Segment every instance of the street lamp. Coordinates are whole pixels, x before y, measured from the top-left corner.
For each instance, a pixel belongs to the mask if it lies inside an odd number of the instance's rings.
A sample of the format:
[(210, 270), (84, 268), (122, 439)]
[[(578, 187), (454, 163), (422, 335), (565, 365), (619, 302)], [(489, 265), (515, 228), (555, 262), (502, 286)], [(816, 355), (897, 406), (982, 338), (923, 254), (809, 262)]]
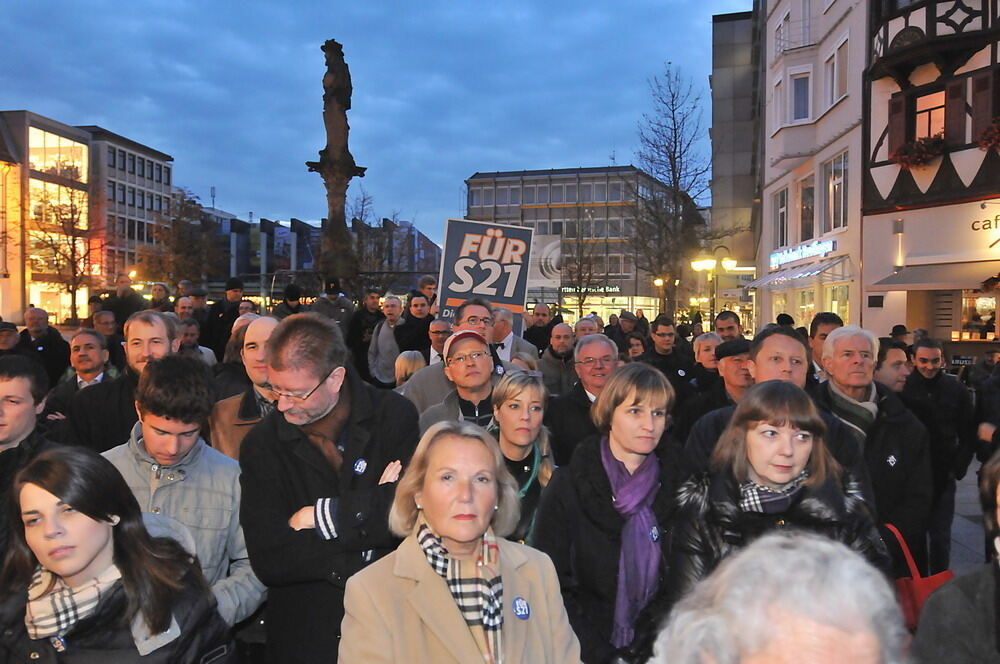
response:
[(691, 261), (691, 265), (692, 269), (699, 272), (704, 271), (709, 273), (708, 278), (712, 281), (710, 315), (713, 322), (716, 315), (716, 307), (718, 291), (718, 269), (721, 265), (722, 269), (726, 271), (730, 271), (737, 267), (738, 261), (730, 256), (725, 257), (719, 260), (715, 257), (720, 249), (724, 249), (728, 255), (730, 252), (729, 248), (723, 245), (719, 245), (713, 249), (711, 255), (707, 255)]
[(665, 307), (665, 294), (664, 287), (665, 283), (664, 279), (658, 277), (653, 280), (653, 284), (657, 287), (659, 294), (660, 303), (659, 304), (659, 313), (664, 313)]

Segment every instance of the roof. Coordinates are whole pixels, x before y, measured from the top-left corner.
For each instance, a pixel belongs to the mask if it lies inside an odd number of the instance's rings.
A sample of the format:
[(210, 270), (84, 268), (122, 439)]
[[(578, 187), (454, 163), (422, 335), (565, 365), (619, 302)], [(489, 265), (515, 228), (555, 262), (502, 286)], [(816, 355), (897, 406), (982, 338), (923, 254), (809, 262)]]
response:
[(92, 140), (99, 141), (107, 141), (123, 147), (127, 147), (132, 150), (141, 152), (163, 161), (173, 162), (172, 156), (130, 139), (95, 125), (83, 125), (76, 128), (86, 131), (91, 134)]
[(573, 168), (532, 170), (489, 172), (476, 172), (468, 179), (493, 179), (509, 177), (527, 177), (550, 176), (579, 175), (612, 174), (637, 173), (648, 175), (633, 165), (625, 166), (585, 167)]
[(753, 11), (747, 11), (743, 12), (738, 12), (714, 15), (712, 17), (713, 24), (714, 23), (744, 20), (748, 20), (753, 18)]

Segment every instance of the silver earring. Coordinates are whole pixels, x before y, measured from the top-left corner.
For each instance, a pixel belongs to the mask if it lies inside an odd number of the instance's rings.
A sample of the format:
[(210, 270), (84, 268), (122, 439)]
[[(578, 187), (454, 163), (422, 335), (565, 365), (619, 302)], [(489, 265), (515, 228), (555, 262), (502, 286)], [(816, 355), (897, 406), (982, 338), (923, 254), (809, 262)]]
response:
[(110, 522), (112, 526), (116, 526), (119, 524), (120, 520), (120, 516), (117, 515), (113, 515), (110, 520)]
[(498, 503), (497, 505), (494, 506), (494, 511), (498, 511), (499, 507)]

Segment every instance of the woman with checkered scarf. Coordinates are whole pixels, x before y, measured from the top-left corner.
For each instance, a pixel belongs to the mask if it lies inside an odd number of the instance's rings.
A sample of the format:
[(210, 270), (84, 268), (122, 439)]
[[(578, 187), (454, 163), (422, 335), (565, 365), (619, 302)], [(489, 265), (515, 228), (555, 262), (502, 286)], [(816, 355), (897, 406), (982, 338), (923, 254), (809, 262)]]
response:
[[(685, 481), (678, 493), (678, 514), (671, 542), (670, 571), (664, 588), (648, 609), (649, 625), (660, 625), (672, 606), (700, 580), (710, 574), (724, 558), (763, 534), (776, 530), (794, 529), (815, 532), (843, 543), (859, 552), (888, 575), (890, 567), (887, 551), (877, 531), (871, 513), (855, 482), (847, 480), (824, 444), (825, 424), (805, 390), (788, 382), (773, 380), (755, 385), (746, 392), (714, 449), (708, 473)], [(644, 634), (647, 648), (655, 634)]]
[(15, 476), (9, 506), (12, 523), (21, 522), (21, 527), (11, 529), (10, 547), (0, 579), (0, 662), (101, 662), (106, 664), (187, 662), (225, 664), (237, 660), (230, 629), (218, 612), (214, 598), (195, 558), (173, 539), (152, 537), (147, 531), (136, 499), (121, 475), (109, 461), (91, 450), (79, 447), (56, 447), (37, 456)]
[(480, 427), (466, 421), (446, 421), (431, 426), (421, 439), (398, 486), (389, 517), (390, 530), (405, 538), (396, 551), (351, 577), (346, 586), (345, 609), (339, 653), (340, 664), (369, 664), (407, 662), (435, 664), (572, 663), (580, 662), (580, 646), (570, 627), (553, 566), (547, 555), (505, 539), (519, 523), (518, 485), (511, 475), (497, 441)]

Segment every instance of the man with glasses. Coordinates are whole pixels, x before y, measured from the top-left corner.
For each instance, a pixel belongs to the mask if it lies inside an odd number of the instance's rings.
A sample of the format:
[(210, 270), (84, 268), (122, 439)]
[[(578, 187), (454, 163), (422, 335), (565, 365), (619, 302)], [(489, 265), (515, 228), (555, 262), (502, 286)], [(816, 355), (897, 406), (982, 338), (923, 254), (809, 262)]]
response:
[(444, 345), (444, 372), (456, 387), (440, 403), (424, 411), (420, 418), (421, 434), (434, 424), (443, 421), (465, 420), (485, 428), (492, 421), (492, 363), (488, 345), (484, 337), (472, 330), (463, 330), (450, 336)]
[(590, 417), (591, 405), (603, 389), (610, 374), (619, 365), (617, 345), (603, 334), (593, 334), (584, 337), (578, 341), (574, 354), (574, 362), (579, 381), (565, 394), (551, 398), (545, 412), (545, 423), (549, 429), (555, 463), (559, 466), (568, 464), (577, 443), (599, 432)]
[(659, 316), (651, 324), (653, 346), (639, 357), (638, 360), (649, 364), (661, 371), (670, 382), (676, 393), (675, 409), (691, 395), (693, 390), (689, 382), (693, 372), (693, 364), (687, 357), (676, 351), (675, 346), (677, 336), (673, 320), (664, 316)]
[(428, 365), (438, 364), (443, 362), (444, 344), (452, 333), (452, 326), (449, 321), (442, 319), (437, 319), (431, 322), (428, 331), (428, 335), (430, 339), (430, 348)]
[[(417, 408), (418, 412), (422, 413), (432, 406), (441, 403), (450, 392), (455, 389), (455, 385), (445, 373), (443, 363), (432, 364), (416, 372), (405, 384), (402, 392)], [(464, 301), (455, 311), (453, 334), (466, 330), (474, 331), (485, 339), (490, 338), (493, 324), (490, 304), (483, 300), (475, 298)], [(517, 366), (500, 360), (495, 354), (491, 353), (492, 361), (491, 376), (494, 381), (507, 372), (520, 370)]]
[(241, 518), (253, 569), (268, 588), (267, 657), (268, 663), (336, 661), (346, 580), (353, 574), (393, 550), (398, 542), (388, 530), (388, 515), (398, 477), (417, 444), (418, 414), (410, 403), (392, 391), (377, 389), (365, 383), (349, 365), (348, 352), (336, 322), (315, 314), (298, 314), (287, 317), (273, 330), (267, 344), (268, 378), (278, 406), (248, 433), (240, 450), (242, 499)]

